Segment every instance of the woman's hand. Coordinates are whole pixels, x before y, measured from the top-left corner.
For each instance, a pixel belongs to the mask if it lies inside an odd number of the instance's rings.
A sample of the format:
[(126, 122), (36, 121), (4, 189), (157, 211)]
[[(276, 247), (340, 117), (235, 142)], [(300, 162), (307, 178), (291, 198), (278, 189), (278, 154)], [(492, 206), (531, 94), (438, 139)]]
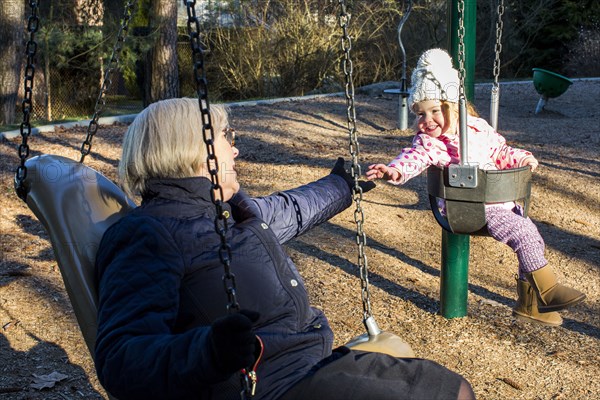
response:
[(217, 319), (213, 322), (208, 336), (211, 349), (213, 353), (219, 369), (226, 373), (231, 373), (254, 364), (257, 342), (253, 326), (260, 316), (258, 312), (247, 310), (240, 310), (239, 312), (233, 313)]
[(384, 164), (373, 164), (368, 166), (368, 171), (366, 172), (366, 176), (368, 180), (381, 179), (396, 181), (400, 179), (400, 172), (394, 168), (391, 168)]
[[(351, 174), (346, 171), (344, 167), (345, 161), (342, 157), (339, 157), (336, 162), (331, 172), (331, 174), (337, 175), (341, 177), (345, 180), (349, 187), (351, 191), (354, 190), (354, 178)], [(376, 187), (375, 182), (366, 182), (359, 179), (358, 184), (363, 193), (365, 193)]]

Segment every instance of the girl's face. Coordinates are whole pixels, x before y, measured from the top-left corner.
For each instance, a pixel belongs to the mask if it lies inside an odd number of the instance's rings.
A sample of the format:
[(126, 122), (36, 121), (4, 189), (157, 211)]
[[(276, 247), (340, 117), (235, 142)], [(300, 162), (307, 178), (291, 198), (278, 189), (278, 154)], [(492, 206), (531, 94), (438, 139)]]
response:
[(436, 138), (447, 132), (450, 126), (449, 121), (446, 121), (442, 108), (442, 102), (435, 100), (426, 100), (416, 103), (414, 106), (414, 110), (418, 117), (417, 125), (419, 130), (431, 137)]

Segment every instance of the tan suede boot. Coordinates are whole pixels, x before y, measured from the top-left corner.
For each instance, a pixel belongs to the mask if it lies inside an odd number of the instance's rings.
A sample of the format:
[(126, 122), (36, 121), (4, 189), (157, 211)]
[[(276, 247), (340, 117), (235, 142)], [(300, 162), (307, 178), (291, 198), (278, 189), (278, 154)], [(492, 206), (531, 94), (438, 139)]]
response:
[(519, 280), (517, 276), (517, 290), (518, 296), (517, 303), (513, 311), (513, 316), (520, 320), (527, 322), (531, 322), (553, 326), (560, 326), (563, 321), (560, 315), (556, 312), (539, 313), (537, 303), (537, 297), (535, 291), (527, 281)]
[(547, 265), (542, 268), (525, 275), (528, 281), (537, 294), (538, 310), (542, 313), (561, 310), (581, 302), (586, 296), (582, 293), (572, 288), (563, 285), (557, 282), (556, 276), (550, 267)]

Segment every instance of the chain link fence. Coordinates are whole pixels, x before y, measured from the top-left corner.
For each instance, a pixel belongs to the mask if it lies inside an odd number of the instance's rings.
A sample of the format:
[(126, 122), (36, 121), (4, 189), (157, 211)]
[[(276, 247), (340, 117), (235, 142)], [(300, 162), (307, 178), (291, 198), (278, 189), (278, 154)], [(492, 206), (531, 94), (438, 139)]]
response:
[[(33, 92), (33, 110), (31, 118), (37, 124), (53, 121), (66, 121), (76, 119), (86, 119), (91, 118), (94, 112), (94, 106), (101, 87), (102, 79), (101, 71), (97, 71), (97, 87), (91, 88), (86, 88), (81, 79), (68, 71), (50, 70), (48, 75), (42, 74), (34, 77), (35, 81)], [(142, 107), (142, 100), (128, 91), (121, 71), (114, 71), (113, 84), (106, 96), (105, 114), (128, 114), (138, 112)], [(18, 103), (16, 119), (18, 121), (22, 119), (21, 105)]]
[[(38, 70), (34, 76), (35, 82), (33, 90), (33, 111), (30, 119), (37, 124), (53, 121), (67, 121), (75, 119), (87, 119), (92, 117), (104, 75), (101, 69), (84, 79), (78, 74), (72, 71), (57, 69), (49, 69), (48, 74)], [(142, 108), (142, 99), (137, 88), (132, 89), (126, 83), (122, 70), (118, 70), (113, 72), (111, 89), (106, 93), (103, 115), (117, 115), (138, 113)], [(180, 42), (177, 46), (181, 96), (195, 97), (195, 83), (191, 63), (191, 50), (188, 42)], [(16, 121), (22, 120), (22, 111), (20, 102), (23, 97), (23, 93), (19, 93), (19, 102), (16, 106), (17, 110)], [(90, 81), (95, 83), (95, 87), (90, 87)], [(20, 81), (24, 78), (21, 74)]]

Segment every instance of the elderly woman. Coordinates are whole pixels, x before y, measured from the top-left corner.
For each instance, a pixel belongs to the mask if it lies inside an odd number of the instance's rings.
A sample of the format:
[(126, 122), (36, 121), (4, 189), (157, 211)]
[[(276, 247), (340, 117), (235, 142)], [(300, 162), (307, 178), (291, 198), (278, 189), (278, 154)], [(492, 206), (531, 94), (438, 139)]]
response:
[(236, 276), (238, 301), (245, 309), (232, 313), (227, 312), (228, 300), (223, 287), (223, 269), (219, 255), (221, 240), (215, 229), (216, 209), (211, 200), (212, 185), (206, 163), (206, 150), (201, 130), (202, 121), (197, 99), (171, 99), (152, 104), (138, 115), (125, 134), (119, 172), (122, 186), (128, 194), (141, 193), (142, 204), (115, 224), (105, 234), (97, 254), (97, 278), (99, 294), (98, 332), (95, 359), (99, 380), (111, 394), (122, 399), (239, 399), (241, 369), (257, 375), (253, 390), (256, 399), (439, 399), (474, 398), (470, 386), (462, 377), (431, 361), (416, 359), (401, 359), (381, 354), (353, 351), (343, 347), (332, 350), (333, 333), (323, 312), (310, 306), (302, 279), (282, 244), (336, 215), (351, 204), (350, 178), (339, 159), (331, 174), (315, 182), (261, 198), (250, 198), (242, 192), (236, 176), (235, 159), (239, 152), (234, 143), (225, 109), (217, 105), (210, 106), (211, 120), (215, 133), (214, 150), (218, 160), (224, 215), (228, 220), (227, 241), (231, 248), (231, 272)]

